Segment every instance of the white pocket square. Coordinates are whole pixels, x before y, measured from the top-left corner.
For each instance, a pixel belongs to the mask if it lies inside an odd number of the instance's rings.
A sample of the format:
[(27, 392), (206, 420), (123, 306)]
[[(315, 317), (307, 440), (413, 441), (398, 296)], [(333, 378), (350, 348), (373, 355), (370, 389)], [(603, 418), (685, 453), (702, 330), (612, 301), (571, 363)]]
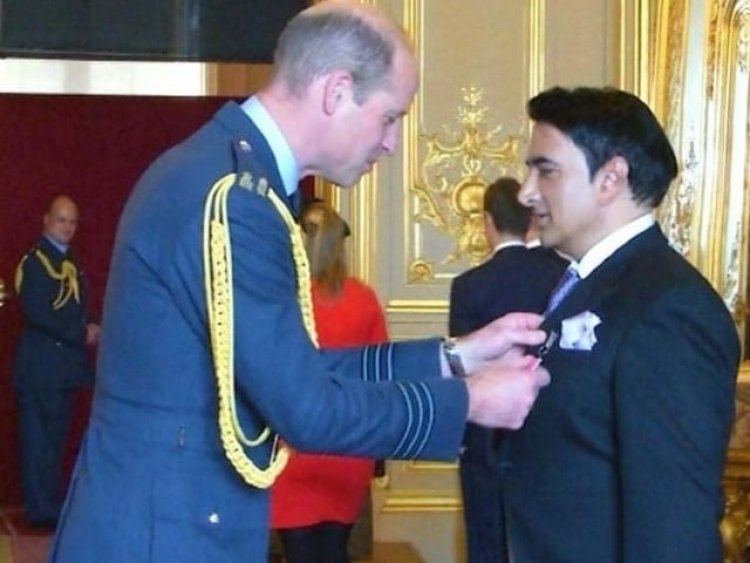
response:
[(588, 351), (592, 350), (597, 341), (595, 333), (595, 329), (602, 321), (596, 314), (590, 311), (586, 311), (573, 317), (562, 321), (560, 341), (560, 347), (563, 349)]

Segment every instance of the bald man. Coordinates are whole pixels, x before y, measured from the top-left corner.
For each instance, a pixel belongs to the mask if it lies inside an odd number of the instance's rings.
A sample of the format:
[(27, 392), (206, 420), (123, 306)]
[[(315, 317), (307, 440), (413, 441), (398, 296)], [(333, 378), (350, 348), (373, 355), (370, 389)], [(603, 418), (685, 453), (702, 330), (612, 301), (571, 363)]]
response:
[(87, 362), (86, 346), (95, 344), (100, 327), (88, 320), (86, 309), (86, 291), (83, 274), (70, 250), (70, 243), (76, 232), (78, 217), (78, 207), (68, 196), (54, 197), (43, 217), (43, 236), (21, 261), (16, 271), (16, 291), (20, 299), (24, 320), (24, 325), (14, 365), (14, 384), (20, 415), (20, 431), (23, 499), (26, 518), (32, 527), (55, 528), (64, 494), (62, 476), (62, 456), (71, 421), (74, 393), (78, 387), (92, 385), (92, 371)]

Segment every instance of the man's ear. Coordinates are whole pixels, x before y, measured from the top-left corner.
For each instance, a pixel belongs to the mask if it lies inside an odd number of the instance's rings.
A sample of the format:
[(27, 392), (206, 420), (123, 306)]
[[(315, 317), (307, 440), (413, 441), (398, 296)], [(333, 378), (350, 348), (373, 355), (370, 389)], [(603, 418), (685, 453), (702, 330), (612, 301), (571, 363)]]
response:
[(599, 170), (597, 174), (599, 178), (598, 200), (603, 204), (608, 204), (620, 196), (623, 192), (630, 190), (628, 178), (629, 170), (629, 165), (626, 159), (620, 156), (614, 156), (607, 161)]
[(334, 71), (325, 78), (323, 94), (323, 109), (327, 115), (332, 115), (341, 105), (341, 104), (350, 94), (352, 86), (352, 78), (349, 72), (343, 71)]

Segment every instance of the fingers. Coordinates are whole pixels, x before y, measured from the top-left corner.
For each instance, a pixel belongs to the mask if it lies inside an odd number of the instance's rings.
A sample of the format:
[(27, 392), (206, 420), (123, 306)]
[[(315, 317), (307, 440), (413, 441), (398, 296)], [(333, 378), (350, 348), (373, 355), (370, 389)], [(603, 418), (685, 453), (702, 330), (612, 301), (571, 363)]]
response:
[(492, 322), (501, 326), (509, 328), (524, 329), (533, 330), (538, 328), (541, 324), (544, 318), (540, 315), (532, 313), (518, 312), (507, 314)]
[(541, 389), (550, 383), (550, 373), (542, 366), (533, 367), (537, 364), (537, 359), (531, 356), (513, 357), (491, 365), (467, 382), (469, 393), (469, 420), (480, 425), (496, 428), (517, 429), (522, 426), (533, 406)]

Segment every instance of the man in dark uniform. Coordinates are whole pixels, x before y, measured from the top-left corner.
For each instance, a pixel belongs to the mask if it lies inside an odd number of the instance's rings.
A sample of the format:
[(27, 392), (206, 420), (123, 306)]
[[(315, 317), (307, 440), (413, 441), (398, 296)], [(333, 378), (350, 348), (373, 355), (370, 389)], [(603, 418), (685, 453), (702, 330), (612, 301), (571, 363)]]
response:
[[(299, 178), (316, 173), (344, 186), (352, 185), (384, 154), (394, 151), (401, 117), (407, 112), (417, 86), (417, 65), (404, 32), (378, 10), (358, 2), (323, 1), (295, 16), (279, 39), (271, 83), (244, 104), (229, 103), (192, 136), (157, 159), (136, 185), (120, 221), (106, 296), (97, 383), (91, 417), (51, 556), (52, 562), (133, 563), (157, 561), (244, 563), (266, 559), (268, 539), (268, 488), (285, 465), (288, 446), (301, 450), (375, 457), (455, 459), (466, 419), (491, 426), (520, 427), (548, 373), (534, 368), (535, 360), (517, 353), (498, 361), (514, 345), (543, 342), (537, 315), (519, 315), (503, 319), (457, 342), (434, 339), (345, 350), (318, 350), (311, 307), (309, 268), (292, 205)], [(450, 376), (464, 372), (479, 372), (466, 379)]]
[[(552, 250), (539, 246), (527, 249), (526, 241), (531, 221), (531, 210), (518, 202), (519, 182), (512, 177), (501, 177), (487, 187), (484, 196), (484, 213), (485, 235), (494, 253), (487, 261), (455, 278), (451, 286), (449, 328), (450, 335), (460, 336), (482, 327), (496, 318), (514, 311), (542, 312), (553, 289), (565, 270), (567, 262)], [(460, 461), (460, 474), (466, 530), (468, 559), (469, 563), (499, 563), (507, 561), (502, 533), (504, 528), (498, 464), (498, 431), (469, 423), (465, 429), (464, 448)]]
[(16, 272), (16, 290), (20, 299), (25, 323), (14, 364), (14, 384), (20, 412), (20, 425), (23, 497), (25, 513), (30, 525), (38, 527), (55, 527), (62, 502), (62, 456), (71, 421), (74, 394), (77, 388), (92, 384), (92, 371), (87, 363), (86, 346), (97, 342), (99, 326), (89, 322), (86, 310), (86, 290), (83, 274), (69, 247), (77, 227), (78, 211), (74, 202), (66, 196), (57, 196), (52, 201), (43, 219), (44, 233), (40, 240), (22, 259)]

